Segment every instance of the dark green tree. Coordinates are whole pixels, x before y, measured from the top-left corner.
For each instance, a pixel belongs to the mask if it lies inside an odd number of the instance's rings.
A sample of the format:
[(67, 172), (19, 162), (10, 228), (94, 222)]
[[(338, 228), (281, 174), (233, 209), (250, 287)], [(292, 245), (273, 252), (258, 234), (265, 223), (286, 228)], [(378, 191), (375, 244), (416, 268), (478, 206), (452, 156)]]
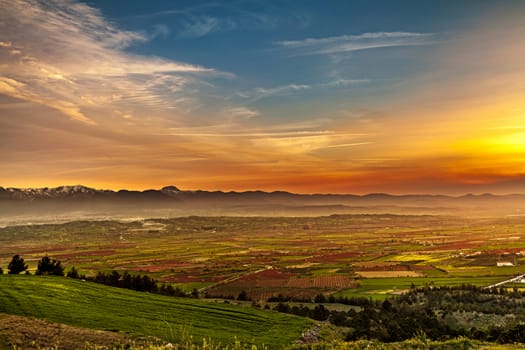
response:
[(8, 273), (11, 274), (18, 274), (22, 272), (27, 270), (28, 266), (25, 262), (24, 259), (17, 254), (13, 256), (11, 261), (8, 266)]
[(314, 319), (320, 321), (322, 321), (327, 320), (330, 314), (330, 311), (323, 306), (325, 305), (319, 304), (318, 304), (310, 314), (309, 316)]
[(78, 279), (79, 277), (78, 270), (74, 267), (73, 267), (68, 271), (67, 276), (68, 277)]
[(38, 262), (38, 267), (36, 273), (38, 275), (51, 275), (64, 276), (64, 268), (61, 264), (61, 262), (55, 259), (51, 259), (50, 257), (46, 255)]
[(325, 295), (321, 293), (320, 293), (315, 296), (314, 301), (316, 303), (326, 303), (327, 300), (326, 299)]
[(3, 270), (0, 266), (0, 275), (3, 274)]
[(114, 270), (111, 273), (110, 277), (109, 275), (109, 285), (114, 286), (119, 286), (119, 282), (121, 278), (121, 276), (118, 271)]
[(249, 300), (247, 293), (245, 290), (242, 290), (239, 294), (237, 298), (237, 300), (241, 301), (245, 301)]

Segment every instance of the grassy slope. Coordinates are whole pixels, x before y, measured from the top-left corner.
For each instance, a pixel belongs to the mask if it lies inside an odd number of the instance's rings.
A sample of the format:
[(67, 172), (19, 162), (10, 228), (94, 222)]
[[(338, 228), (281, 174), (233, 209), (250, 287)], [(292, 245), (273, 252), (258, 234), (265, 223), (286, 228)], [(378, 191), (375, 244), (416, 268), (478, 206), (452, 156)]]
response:
[(61, 323), (88, 328), (106, 330), (116, 330), (134, 335), (143, 335), (154, 336), (173, 342), (186, 342), (190, 336), (197, 342), (203, 338), (210, 338), (216, 343), (231, 343), (235, 337), (244, 342), (258, 344), (266, 344), (273, 348), (278, 348), (293, 342), (310, 323), (307, 319), (295, 317), (279, 313), (221, 304), (213, 304), (197, 300), (173, 298), (121, 289), (66, 278), (39, 276), (9, 276), (5, 275), (0, 277), (0, 312), (11, 314), (41, 318)]

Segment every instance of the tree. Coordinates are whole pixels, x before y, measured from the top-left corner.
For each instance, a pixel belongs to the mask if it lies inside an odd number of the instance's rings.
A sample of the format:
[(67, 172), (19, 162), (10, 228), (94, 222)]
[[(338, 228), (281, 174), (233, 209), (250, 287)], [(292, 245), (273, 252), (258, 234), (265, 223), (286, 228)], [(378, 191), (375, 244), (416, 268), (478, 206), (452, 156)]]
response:
[(3, 270), (0, 266), (0, 275), (3, 274)]
[(324, 303), (326, 302), (326, 298), (324, 294), (320, 293), (314, 298), (314, 302), (317, 303)]
[(114, 270), (113, 270), (110, 275), (109, 278), (109, 284), (112, 286), (119, 286), (119, 281), (121, 277), (121, 276), (118, 271)]
[(80, 278), (78, 272), (78, 270), (74, 267), (73, 266), (67, 274), (67, 277), (73, 278), (77, 279)]
[(38, 263), (38, 267), (36, 273), (38, 275), (51, 275), (64, 276), (64, 268), (59, 260), (49, 258), (49, 256), (45, 255)]
[(237, 300), (241, 301), (245, 301), (249, 300), (247, 293), (245, 290), (242, 290), (239, 294), (237, 298)]
[(318, 303), (314, 309), (309, 316), (314, 319), (319, 321), (323, 321), (327, 319), (328, 319), (329, 315), (330, 315), (330, 311), (323, 306), (325, 305), (319, 304)]
[(22, 272), (27, 270), (28, 266), (25, 262), (24, 259), (17, 254), (13, 256), (11, 261), (8, 266), (8, 273), (11, 274), (18, 274)]

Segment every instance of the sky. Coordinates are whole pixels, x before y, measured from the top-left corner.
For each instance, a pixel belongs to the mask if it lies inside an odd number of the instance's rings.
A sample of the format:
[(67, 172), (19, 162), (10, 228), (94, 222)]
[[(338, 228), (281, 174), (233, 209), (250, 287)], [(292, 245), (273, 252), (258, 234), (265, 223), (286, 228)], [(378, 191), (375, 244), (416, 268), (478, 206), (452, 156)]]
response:
[(384, 193), (403, 194), (525, 193), (525, 1), (445, 0), (308, 0), (148, 1), (0, 0), (0, 187), (48, 187), (79, 184), (104, 189), (146, 189), (172, 185), (187, 190), (282, 190), (299, 193)]

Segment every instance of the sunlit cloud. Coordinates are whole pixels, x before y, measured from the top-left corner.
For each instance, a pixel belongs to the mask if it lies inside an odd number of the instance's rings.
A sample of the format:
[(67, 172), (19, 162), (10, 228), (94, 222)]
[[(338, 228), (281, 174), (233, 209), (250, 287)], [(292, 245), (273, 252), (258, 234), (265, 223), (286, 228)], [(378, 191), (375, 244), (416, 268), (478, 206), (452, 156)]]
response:
[(368, 145), (372, 143), (373, 142), (359, 142), (355, 143), (349, 143), (330, 145), (324, 146), (324, 148), (331, 148), (348, 147), (353, 147), (357, 146)]
[(189, 129), (171, 128), (170, 135), (185, 136), (195, 136), (218, 137), (228, 137), (251, 138), (265, 138), (269, 137), (276, 138), (292, 138), (296, 137), (301, 138), (322, 135), (330, 135), (335, 132), (326, 130), (320, 131), (294, 131), (272, 132), (256, 132), (252, 131), (244, 132), (221, 132), (217, 128), (213, 129), (209, 128), (193, 128)]
[(244, 107), (234, 107), (226, 109), (225, 113), (233, 120), (244, 120), (251, 119), (260, 115), (260, 112), (253, 109), (251, 109)]
[(125, 105), (129, 108), (134, 104), (142, 107), (146, 105), (161, 108), (177, 108), (175, 101), (188, 97), (184, 88), (198, 86), (202, 75), (213, 76), (224, 74), (209, 68), (153, 57), (140, 56), (128, 53), (124, 50), (131, 45), (143, 43), (166, 30), (159, 27), (151, 34), (121, 30), (105, 20), (98, 10), (84, 4), (68, 1), (27, 2), (2, 0), (0, 17), (3, 27), (3, 40), (0, 46), (0, 59), (1, 93), (56, 109), (73, 119), (88, 124), (96, 124), (94, 117), (86, 114), (85, 108), (103, 108), (108, 105)]

